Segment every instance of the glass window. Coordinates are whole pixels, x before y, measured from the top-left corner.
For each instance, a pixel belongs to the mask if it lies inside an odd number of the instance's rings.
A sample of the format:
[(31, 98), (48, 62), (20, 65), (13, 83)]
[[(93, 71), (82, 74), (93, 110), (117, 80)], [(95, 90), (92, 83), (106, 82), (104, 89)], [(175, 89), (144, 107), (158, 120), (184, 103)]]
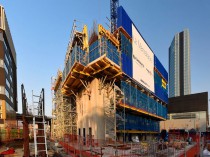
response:
[(5, 94), (9, 99), (9, 93), (7, 89), (5, 87)]
[(5, 59), (8, 65), (10, 64), (8, 63), (10, 63), (8, 58), (5, 52)]
[(10, 74), (10, 80), (12, 84), (12, 76)]
[(13, 104), (13, 97), (11, 95), (10, 99)]
[(9, 88), (10, 88), (10, 84), (8, 80), (6, 78), (6, 84), (8, 87)]
[(4, 86), (0, 86), (0, 94), (5, 94), (5, 87)]
[(6, 64), (4, 63), (5, 70), (8, 75), (8, 69)]
[(7, 46), (4, 40), (4, 46), (7, 51)]
[(9, 58), (9, 62), (11, 62), (12, 61), (10, 55), (7, 57)]

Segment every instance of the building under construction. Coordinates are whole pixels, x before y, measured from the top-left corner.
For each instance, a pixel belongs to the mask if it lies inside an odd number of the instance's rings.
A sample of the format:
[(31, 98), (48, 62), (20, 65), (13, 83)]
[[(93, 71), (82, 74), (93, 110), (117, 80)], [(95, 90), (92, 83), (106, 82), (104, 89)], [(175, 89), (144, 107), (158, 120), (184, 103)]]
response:
[(88, 29), (86, 25), (81, 26), (75, 21), (73, 25), (65, 58), (64, 69), (58, 71), (57, 76), (52, 80), (53, 102), (52, 138), (55, 139), (60, 139), (66, 134), (80, 135), (84, 138), (89, 138), (114, 141), (129, 141), (137, 139), (142, 140), (150, 139), (159, 133), (159, 121), (166, 120), (167, 114), (167, 110), (166, 106), (168, 102), (168, 75), (165, 69), (162, 65), (123, 8), (116, 4), (112, 4), (111, 13), (111, 31), (107, 30), (101, 25), (94, 24), (88, 37)]

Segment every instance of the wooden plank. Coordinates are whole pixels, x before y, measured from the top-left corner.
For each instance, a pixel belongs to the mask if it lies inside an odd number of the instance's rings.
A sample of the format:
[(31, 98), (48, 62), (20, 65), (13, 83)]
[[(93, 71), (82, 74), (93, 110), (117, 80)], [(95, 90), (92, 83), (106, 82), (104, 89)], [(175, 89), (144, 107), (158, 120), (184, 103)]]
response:
[(92, 75), (94, 75), (101, 72), (102, 71), (103, 71), (110, 67), (110, 65), (106, 65), (105, 67), (99, 70), (95, 71)]

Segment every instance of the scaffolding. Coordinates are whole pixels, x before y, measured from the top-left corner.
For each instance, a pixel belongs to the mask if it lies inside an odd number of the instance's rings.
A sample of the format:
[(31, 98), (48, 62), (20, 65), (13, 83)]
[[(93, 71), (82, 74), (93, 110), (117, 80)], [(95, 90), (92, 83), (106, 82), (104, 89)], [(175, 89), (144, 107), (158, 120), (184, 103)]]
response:
[(53, 139), (60, 139), (62, 138), (64, 134), (75, 134), (77, 133), (76, 120), (77, 119), (76, 108), (75, 100), (74, 96), (68, 97), (64, 96), (61, 91), (62, 83), (62, 76), (63, 76), (61, 71), (58, 71), (56, 79), (53, 79), (52, 82), (52, 93), (53, 107), (52, 116), (53, 114), (52, 127), (52, 132), (51, 134)]
[[(59, 75), (55, 81), (54, 92), (56, 102), (56, 106), (54, 110), (55, 119), (53, 124), (58, 123), (60, 124), (59, 130), (54, 129), (54, 135), (60, 138), (66, 133), (69, 132), (83, 136), (84, 138), (91, 137), (93, 138), (92, 131), (95, 131), (94, 137), (113, 141), (120, 140), (126, 141), (129, 139), (128, 134), (157, 134), (159, 131), (159, 120), (165, 120), (167, 111), (166, 107), (166, 103), (161, 100), (153, 93), (132, 78), (132, 39), (122, 27), (119, 28), (113, 33), (105, 29), (102, 25), (98, 25), (98, 30), (97, 35), (94, 27), (93, 36), (89, 39), (91, 40), (90, 45), (84, 47), (84, 43), (87, 36), (86, 31), (77, 31), (74, 23), (70, 42), (67, 51), (63, 73)], [(158, 84), (162, 83), (161, 76), (158, 74)], [(167, 83), (165, 79), (164, 88)], [(100, 127), (94, 125), (99, 123)], [(85, 130), (89, 129), (89, 133)], [(90, 124), (90, 119), (92, 124)]]

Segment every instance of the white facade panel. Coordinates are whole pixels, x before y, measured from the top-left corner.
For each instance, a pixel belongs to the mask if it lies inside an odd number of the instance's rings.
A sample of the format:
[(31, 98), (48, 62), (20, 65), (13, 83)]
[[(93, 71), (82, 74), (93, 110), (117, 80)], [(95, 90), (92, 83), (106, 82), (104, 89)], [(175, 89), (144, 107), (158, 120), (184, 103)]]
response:
[(154, 54), (141, 36), (133, 24), (132, 25), (132, 35), (133, 41), (132, 39), (133, 55), (133, 78), (151, 91), (154, 92)]

